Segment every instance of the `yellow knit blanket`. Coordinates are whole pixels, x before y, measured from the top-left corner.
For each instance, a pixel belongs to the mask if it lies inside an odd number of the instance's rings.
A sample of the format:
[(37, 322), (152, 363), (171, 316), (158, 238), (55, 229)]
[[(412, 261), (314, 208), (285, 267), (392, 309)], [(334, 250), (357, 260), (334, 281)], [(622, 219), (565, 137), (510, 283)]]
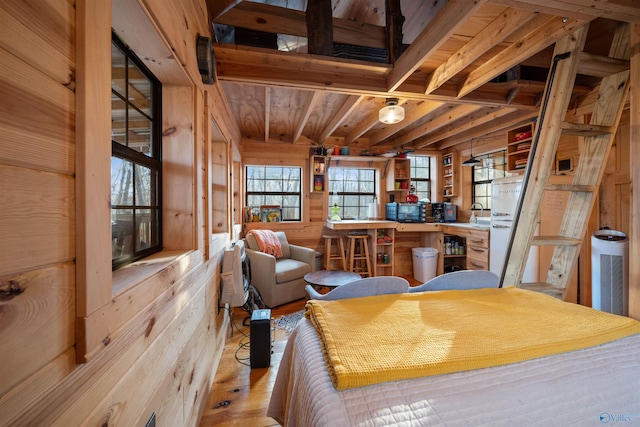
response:
[(385, 295), (330, 301), (311, 300), (307, 302), (305, 315), (314, 325), (318, 333), (331, 379), (336, 389), (341, 390), (379, 383), (502, 365), (594, 346), (640, 332), (640, 321), (561, 301), (539, 293), (510, 287), (502, 289), (488, 289)]

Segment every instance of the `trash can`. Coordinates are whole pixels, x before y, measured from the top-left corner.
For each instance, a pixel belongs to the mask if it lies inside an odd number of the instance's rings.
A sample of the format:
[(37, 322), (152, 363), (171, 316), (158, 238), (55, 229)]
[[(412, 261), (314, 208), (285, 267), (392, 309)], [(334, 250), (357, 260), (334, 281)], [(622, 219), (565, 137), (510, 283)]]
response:
[(599, 310), (624, 316), (628, 315), (628, 236), (623, 232), (604, 228), (597, 231), (591, 237), (592, 298), (592, 307)]
[(438, 250), (434, 248), (425, 247), (423, 248), (412, 248), (413, 260), (413, 273), (414, 279), (423, 283), (435, 277), (437, 272), (437, 268)]

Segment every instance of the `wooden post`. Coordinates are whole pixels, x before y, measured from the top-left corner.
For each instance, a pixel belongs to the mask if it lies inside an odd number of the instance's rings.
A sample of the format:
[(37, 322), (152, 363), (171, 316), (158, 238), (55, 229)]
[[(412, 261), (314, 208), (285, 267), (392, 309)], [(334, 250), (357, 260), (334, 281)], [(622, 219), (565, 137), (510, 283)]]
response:
[[(632, 186), (633, 195), (632, 200), (630, 235), (629, 260), (637, 260), (640, 255), (640, 168), (634, 167), (640, 160), (640, 86), (631, 83), (630, 94), (630, 154)], [(640, 267), (634, 262), (630, 262), (629, 277), (629, 302), (628, 313), (630, 317), (640, 320)], [(631, 69), (630, 82), (638, 82), (640, 78), (640, 24), (631, 24), (631, 37), (630, 41), (631, 49)]]
[(386, 26), (386, 43), (388, 63), (393, 64), (398, 59), (402, 52), (403, 36), (402, 30), (404, 21), (405, 19), (401, 11), (400, 0), (385, 0)]
[(333, 55), (333, 32), (332, 19), (331, 0), (309, 0), (307, 4), (306, 14), (308, 45), (308, 53), (313, 54), (331, 56)]

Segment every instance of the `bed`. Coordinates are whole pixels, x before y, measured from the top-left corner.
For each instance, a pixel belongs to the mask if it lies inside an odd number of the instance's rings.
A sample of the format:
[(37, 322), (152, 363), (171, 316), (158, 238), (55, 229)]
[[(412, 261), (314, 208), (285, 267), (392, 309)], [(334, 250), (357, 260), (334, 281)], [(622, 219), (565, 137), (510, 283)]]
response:
[[(493, 366), (457, 370), (396, 380), (376, 382), (369, 372), (364, 383), (336, 381), (335, 369), (330, 371), (327, 364), (335, 350), (327, 347), (327, 338), (316, 329), (318, 322), (313, 311), (331, 304), (343, 316), (336, 321), (344, 324), (356, 306), (369, 309), (370, 336), (380, 320), (385, 326), (379, 328), (378, 335), (397, 337), (399, 341), (405, 340), (398, 329), (388, 329), (389, 325), (379, 318), (379, 313), (401, 300), (415, 302), (414, 298), (420, 298), (416, 311), (409, 317), (412, 323), (419, 322), (419, 331), (435, 317), (447, 317), (471, 324), (468, 313), (470, 305), (482, 305), (486, 315), (491, 309), (516, 322), (531, 303), (525, 301), (523, 310), (491, 303), (495, 295), (506, 293), (515, 301), (534, 295), (554, 301), (546, 314), (537, 313), (541, 320), (533, 322), (545, 330), (544, 318), (561, 319), (572, 334), (573, 313), (564, 316), (563, 309), (577, 307), (580, 315), (600, 315), (595, 310), (563, 302), (533, 292), (512, 288), (507, 289), (444, 291), (369, 297), (340, 301), (308, 301), (306, 316), (290, 336), (281, 361), (267, 414), (285, 426), (484, 426), (560, 425), (597, 426), (609, 424), (640, 425), (640, 323), (633, 320), (603, 313), (624, 325), (625, 331), (579, 349), (567, 350), (559, 343), (556, 353)], [(538, 326), (526, 327), (526, 335), (541, 336), (535, 330)], [(578, 320), (587, 324), (584, 330), (597, 329), (592, 321)], [(506, 329), (503, 341), (510, 342), (513, 332)], [(431, 355), (433, 349), (426, 345), (419, 350)], [(331, 328), (332, 322), (322, 320), (325, 328)], [(365, 354), (375, 347), (365, 343)], [(380, 306), (378, 298), (387, 298)], [(440, 344), (435, 352), (443, 352)]]

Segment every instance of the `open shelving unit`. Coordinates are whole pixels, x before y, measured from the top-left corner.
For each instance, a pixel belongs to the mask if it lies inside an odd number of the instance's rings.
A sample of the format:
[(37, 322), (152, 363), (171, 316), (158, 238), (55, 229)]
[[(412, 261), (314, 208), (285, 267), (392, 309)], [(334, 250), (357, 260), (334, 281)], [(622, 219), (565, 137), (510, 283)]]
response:
[(327, 169), (328, 164), (326, 156), (321, 156), (313, 155), (310, 159), (311, 181), (311, 193), (321, 193), (325, 191), (327, 183), (326, 175)]
[(406, 158), (394, 158), (388, 172), (387, 178), (386, 179), (388, 192), (398, 192), (398, 199), (404, 200), (403, 194), (405, 197), (410, 188), (411, 173), (410, 168), (410, 159)]
[(531, 146), (534, 127), (533, 122), (508, 131), (507, 138), (507, 170), (510, 172), (523, 172), (526, 168)]
[(447, 153), (442, 156), (442, 171), (441, 175), (442, 185), (442, 197), (447, 198), (457, 196), (456, 179), (456, 172), (457, 158), (455, 153)]
[[(370, 255), (373, 259), (372, 266), (374, 270), (372, 276), (390, 276), (394, 275), (394, 241), (395, 237), (393, 228), (389, 228), (385, 229), (375, 229), (369, 230), (370, 250)], [(383, 239), (384, 241), (378, 241), (378, 239)]]

